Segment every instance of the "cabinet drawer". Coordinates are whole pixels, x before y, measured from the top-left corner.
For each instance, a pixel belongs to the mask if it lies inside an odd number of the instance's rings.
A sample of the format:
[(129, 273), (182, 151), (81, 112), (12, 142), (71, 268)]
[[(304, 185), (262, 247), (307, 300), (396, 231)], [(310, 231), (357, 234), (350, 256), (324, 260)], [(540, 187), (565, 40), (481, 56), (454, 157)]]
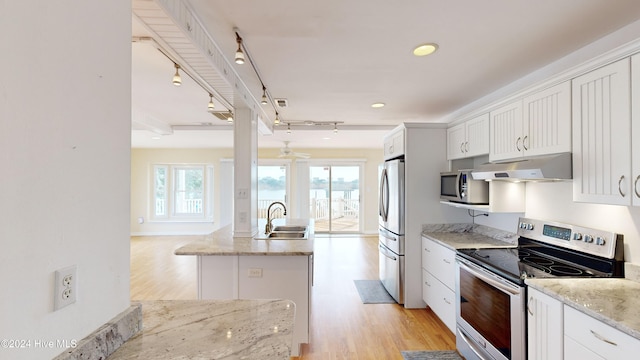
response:
[(423, 270), (423, 284), (427, 284), (427, 303), (433, 311), (454, 334), (455, 332), (455, 293), (428, 272)]
[(423, 238), (423, 268), (430, 272), (434, 276), (443, 283), (450, 289), (453, 290), (455, 286), (455, 251), (454, 251), (427, 238)]
[(586, 348), (603, 357), (609, 359), (621, 359), (628, 358), (629, 354), (637, 354), (640, 350), (640, 340), (634, 338), (577, 310), (565, 305), (564, 312), (565, 336), (571, 338)]

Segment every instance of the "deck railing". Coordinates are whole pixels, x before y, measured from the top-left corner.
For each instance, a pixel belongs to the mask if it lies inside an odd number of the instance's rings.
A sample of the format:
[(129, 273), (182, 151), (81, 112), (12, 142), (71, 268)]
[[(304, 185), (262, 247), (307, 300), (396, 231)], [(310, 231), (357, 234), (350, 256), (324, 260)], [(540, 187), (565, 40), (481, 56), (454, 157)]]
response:
[[(359, 216), (359, 199), (349, 199), (339, 198), (333, 200), (331, 204), (332, 216), (334, 219), (343, 217), (358, 218)], [(329, 199), (326, 198), (310, 199), (310, 217), (319, 220), (325, 220), (329, 219)], [(258, 218), (267, 218), (267, 207), (274, 201), (279, 201), (277, 200), (258, 200)], [(278, 211), (274, 211), (272, 218), (280, 218), (284, 217), (280, 206)]]

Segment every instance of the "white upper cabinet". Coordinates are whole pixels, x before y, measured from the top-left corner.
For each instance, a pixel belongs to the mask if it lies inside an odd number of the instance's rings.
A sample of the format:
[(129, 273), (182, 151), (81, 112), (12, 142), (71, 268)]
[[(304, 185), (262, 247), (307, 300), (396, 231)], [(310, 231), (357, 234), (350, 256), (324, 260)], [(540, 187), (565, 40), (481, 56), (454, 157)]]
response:
[(447, 159), (451, 160), (489, 154), (489, 115), (488, 113), (466, 121), (466, 122), (447, 129)]
[(404, 155), (405, 151), (405, 142), (404, 144), (405, 137), (405, 133), (404, 128), (400, 128), (384, 137), (384, 160), (388, 160)]
[(636, 55), (631, 58), (632, 66), (631, 72), (632, 78), (631, 82), (632, 86), (631, 94), (632, 102), (632, 173), (633, 179), (631, 195), (633, 199), (631, 203), (635, 206), (640, 206), (640, 55)]
[(518, 100), (495, 110), (490, 113), (490, 150), (489, 157), (490, 161), (509, 159), (515, 158), (523, 156), (522, 151), (522, 132), (522, 101)]
[[(625, 205), (631, 205), (633, 180), (631, 176), (631, 118), (630, 59), (626, 58), (576, 78), (572, 82), (573, 136), (573, 201)], [(639, 60), (633, 59), (636, 64)]]
[(567, 81), (496, 109), (490, 113), (490, 161), (495, 161), (519, 158), (526, 156), (533, 156), (571, 151), (571, 84)]

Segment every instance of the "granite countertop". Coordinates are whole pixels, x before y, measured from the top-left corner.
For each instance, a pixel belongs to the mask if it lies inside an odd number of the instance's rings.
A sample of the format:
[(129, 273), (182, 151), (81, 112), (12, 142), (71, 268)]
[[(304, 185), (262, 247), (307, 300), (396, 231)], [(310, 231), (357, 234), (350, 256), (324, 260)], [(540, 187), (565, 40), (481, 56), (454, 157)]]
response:
[(423, 225), (423, 230), (422, 235), (443, 245), (453, 250), (462, 249), (489, 248), (512, 248), (517, 246), (517, 235), (515, 234), (481, 225), (473, 224), (434, 224), (430, 225)]
[[(228, 256), (241, 255), (304, 256), (312, 255), (314, 246), (314, 223), (312, 219), (274, 219), (272, 225), (304, 225), (308, 226), (308, 239), (302, 240), (282, 240), (256, 239), (252, 237), (233, 237), (231, 225), (222, 228), (212, 233), (202, 237), (202, 239), (183, 246), (175, 250), (175, 255), (194, 255), (205, 256), (217, 255)], [(263, 231), (266, 220), (260, 218), (259, 225), (260, 231)]]
[(288, 300), (169, 300), (142, 302), (143, 330), (126, 342), (111, 355), (107, 360), (142, 359), (226, 359), (230, 358), (247, 359), (290, 359), (295, 313), (295, 304)]
[(640, 339), (640, 292), (640, 283), (627, 279), (619, 278), (615, 279), (609, 278), (573, 278), (571, 279), (526, 279), (527, 285), (544, 293), (566, 304), (635, 338)]

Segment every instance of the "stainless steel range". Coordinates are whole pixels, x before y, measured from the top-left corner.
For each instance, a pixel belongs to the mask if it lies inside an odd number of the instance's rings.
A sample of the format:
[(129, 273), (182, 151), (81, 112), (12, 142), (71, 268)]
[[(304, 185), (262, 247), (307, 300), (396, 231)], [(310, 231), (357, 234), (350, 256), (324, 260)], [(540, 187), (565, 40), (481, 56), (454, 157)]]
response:
[(526, 359), (526, 278), (589, 277), (624, 277), (623, 236), (610, 232), (554, 222), (520, 218), (518, 226), (518, 247), (508, 249), (477, 249), (459, 250), (456, 259), (456, 320), (457, 324), (456, 339), (458, 351), (467, 359)]

